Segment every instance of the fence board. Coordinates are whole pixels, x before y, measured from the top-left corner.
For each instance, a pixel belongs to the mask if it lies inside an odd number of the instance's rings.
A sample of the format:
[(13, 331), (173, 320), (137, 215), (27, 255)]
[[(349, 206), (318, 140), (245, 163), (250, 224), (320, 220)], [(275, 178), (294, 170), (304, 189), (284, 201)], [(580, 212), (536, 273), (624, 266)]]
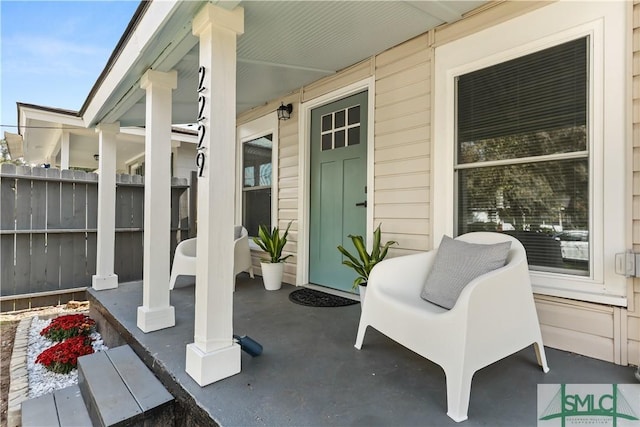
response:
[(60, 235), (60, 256), (59, 260), (60, 268), (60, 288), (69, 288), (73, 287), (74, 275), (74, 242), (73, 235), (68, 234)]
[[(61, 228), (73, 228), (74, 219), (73, 218), (74, 211), (73, 207), (74, 189), (74, 182), (62, 182), (61, 184), (60, 211), (60, 224)], [(63, 170), (61, 173), (61, 178), (66, 179), (73, 179), (73, 171), (67, 170)]]
[[(31, 183), (31, 196), (30, 200), (31, 206), (31, 229), (44, 229), (46, 225), (46, 196), (47, 186), (45, 181), (33, 180)], [(46, 177), (46, 168), (34, 168), (32, 171), (32, 175), (36, 177)]]
[(30, 251), (30, 246), (31, 234), (20, 234), (15, 236), (15, 265), (14, 282), (16, 291), (19, 289), (24, 289), (28, 292), (30, 292), (30, 287), (29, 283), (30, 277), (30, 266), (31, 262)]
[(87, 277), (86, 264), (86, 233), (78, 233), (73, 236), (73, 287), (90, 286), (90, 282)]
[(52, 289), (60, 288), (60, 265), (61, 240), (61, 234), (48, 234), (47, 237), (46, 262), (46, 280)]
[(31, 234), (31, 253), (30, 276), (30, 292), (35, 292), (48, 291), (52, 290), (48, 284), (46, 278), (46, 249), (45, 234)]
[(141, 280), (143, 277), (144, 249), (143, 250), (144, 243), (144, 236), (143, 232), (136, 232), (132, 233), (131, 246), (134, 250), (132, 258), (132, 262), (133, 266), (132, 271), (132, 276), (130, 280)]
[(86, 216), (87, 204), (86, 193), (87, 183), (74, 183), (73, 215), (72, 228), (82, 229), (86, 228)]
[(144, 187), (129, 187), (131, 194), (131, 227), (138, 228), (144, 228)]
[(132, 191), (131, 187), (119, 186), (116, 197), (116, 213), (115, 224), (116, 228), (128, 228), (132, 227), (131, 215), (132, 213)]
[[(15, 218), (14, 214), (15, 210), (15, 190), (16, 182), (15, 178), (3, 177), (0, 180), (0, 199), (2, 202), (0, 205), (0, 228), (4, 230), (11, 230), (15, 229)], [(5, 170), (5, 164), (3, 164), (3, 170)]]
[[(86, 199), (87, 209), (87, 228), (92, 229), (97, 229), (97, 221), (98, 199), (98, 194), (97, 190), (98, 188), (96, 184), (88, 184), (87, 187), (87, 195)], [(94, 173), (89, 175), (95, 175)]]
[[(60, 210), (61, 202), (61, 181), (47, 181), (47, 229), (57, 229), (64, 228), (61, 224), (61, 214)], [(47, 169), (47, 177), (54, 179), (60, 179), (60, 171), (56, 169)]]
[(15, 211), (16, 229), (23, 230), (27, 230), (31, 228), (31, 180), (24, 178), (19, 178), (16, 183), (16, 202)]
[(87, 233), (87, 247), (86, 264), (87, 272), (89, 283), (91, 283), (92, 277), (96, 272), (97, 252), (97, 233)]
[(127, 232), (116, 232), (115, 247), (116, 258), (120, 261), (117, 264), (117, 268), (114, 272), (118, 275), (119, 281), (127, 282), (133, 280), (133, 257), (131, 235), (133, 233)]
[(0, 235), (0, 295), (4, 296), (8, 295), (12, 295), (16, 293), (14, 278), (14, 235)]

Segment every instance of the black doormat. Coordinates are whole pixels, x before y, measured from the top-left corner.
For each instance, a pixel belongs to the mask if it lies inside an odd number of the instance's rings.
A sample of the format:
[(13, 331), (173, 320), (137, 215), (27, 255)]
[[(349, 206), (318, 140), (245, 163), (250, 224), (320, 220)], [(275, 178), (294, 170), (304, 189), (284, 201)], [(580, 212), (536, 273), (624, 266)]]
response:
[(292, 291), (289, 295), (289, 299), (293, 302), (301, 305), (315, 307), (337, 307), (346, 306), (358, 303), (358, 301), (338, 296), (306, 288)]

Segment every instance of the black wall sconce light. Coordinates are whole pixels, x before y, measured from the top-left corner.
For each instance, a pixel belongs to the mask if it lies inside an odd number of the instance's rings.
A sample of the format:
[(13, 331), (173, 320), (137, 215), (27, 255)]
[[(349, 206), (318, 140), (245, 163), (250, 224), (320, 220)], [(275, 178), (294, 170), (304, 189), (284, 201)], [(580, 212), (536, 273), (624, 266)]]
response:
[(278, 107), (277, 111), (278, 119), (281, 120), (286, 120), (290, 119), (293, 108), (292, 104), (290, 103), (286, 105), (285, 106), (282, 102), (281, 104), (282, 105)]
[(93, 157), (95, 161), (99, 161), (99, 154), (94, 154)]

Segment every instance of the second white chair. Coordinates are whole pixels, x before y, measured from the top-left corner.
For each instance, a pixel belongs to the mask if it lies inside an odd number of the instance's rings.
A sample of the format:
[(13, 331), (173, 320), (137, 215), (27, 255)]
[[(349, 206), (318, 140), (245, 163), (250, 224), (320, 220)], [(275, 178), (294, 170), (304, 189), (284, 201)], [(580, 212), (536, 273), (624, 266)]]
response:
[[(182, 275), (196, 276), (196, 252), (197, 238), (190, 238), (182, 241), (177, 245), (171, 270), (171, 274), (169, 288), (173, 290), (177, 278)], [(235, 226), (234, 231), (234, 276), (244, 271), (248, 271), (251, 278), (255, 278), (251, 261), (251, 255), (248, 240), (248, 231), (242, 226)]]

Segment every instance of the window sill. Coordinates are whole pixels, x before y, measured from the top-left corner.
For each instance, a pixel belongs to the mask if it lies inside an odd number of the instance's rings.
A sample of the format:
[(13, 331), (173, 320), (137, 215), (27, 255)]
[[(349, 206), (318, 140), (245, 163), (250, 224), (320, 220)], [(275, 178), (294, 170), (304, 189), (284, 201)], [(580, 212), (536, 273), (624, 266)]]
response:
[(262, 249), (253, 241), (252, 237), (249, 237), (248, 241), (250, 250), (261, 251), (262, 253)]
[(569, 290), (537, 285), (532, 285), (533, 293), (538, 294), (559, 297), (588, 302), (624, 307), (627, 307), (627, 298), (617, 295), (602, 293)]

